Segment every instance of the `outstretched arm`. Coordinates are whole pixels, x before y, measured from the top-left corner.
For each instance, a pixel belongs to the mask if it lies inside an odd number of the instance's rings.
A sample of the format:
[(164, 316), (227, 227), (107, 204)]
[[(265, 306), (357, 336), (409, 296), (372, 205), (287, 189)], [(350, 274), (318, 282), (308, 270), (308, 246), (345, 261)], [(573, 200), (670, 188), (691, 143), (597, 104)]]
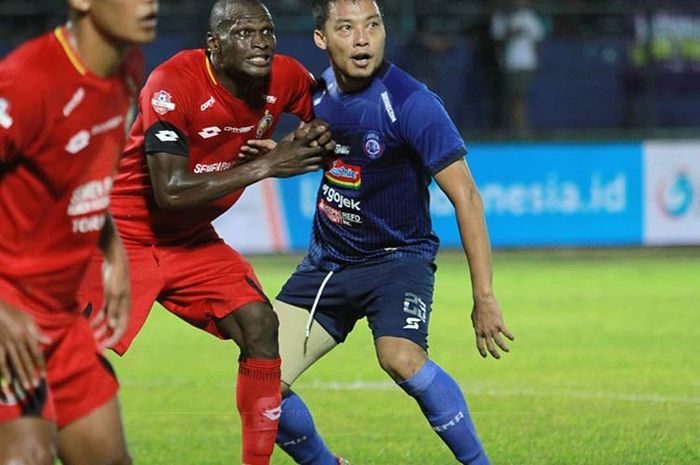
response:
[(492, 281), (492, 264), (489, 238), (485, 222), (482, 200), (466, 163), (462, 158), (447, 166), (435, 175), (435, 180), (454, 206), (462, 243), (469, 267), (472, 285), (473, 300), (472, 321), (474, 327), (478, 352), (485, 358), (489, 352), (494, 358), (501, 358), (497, 346), (504, 352), (510, 351), (501, 337), (501, 334), (513, 341), (513, 336), (504, 324), (501, 309), (494, 295)]
[(187, 157), (163, 152), (148, 154), (147, 160), (155, 198), (159, 206), (170, 209), (183, 209), (208, 203), (268, 177), (287, 177), (321, 169), (323, 162), (323, 155), (329, 146), (333, 145), (327, 125), (318, 119), (299, 128), (266, 153), (246, 163), (240, 164), (226, 171), (214, 173), (192, 174)]

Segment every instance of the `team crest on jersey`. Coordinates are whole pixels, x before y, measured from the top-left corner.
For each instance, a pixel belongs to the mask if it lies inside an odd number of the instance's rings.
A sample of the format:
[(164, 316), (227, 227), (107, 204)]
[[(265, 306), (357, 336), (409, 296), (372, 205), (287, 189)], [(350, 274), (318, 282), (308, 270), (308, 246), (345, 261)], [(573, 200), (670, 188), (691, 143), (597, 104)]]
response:
[(166, 114), (167, 112), (175, 110), (176, 106), (173, 102), (172, 96), (167, 92), (163, 90), (154, 93), (151, 103), (154, 110), (157, 114), (162, 115)]
[(265, 114), (258, 123), (256, 131), (256, 138), (262, 138), (266, 132), (271, 126), (274, 118), (269, 112), (269, 110), (266, 110)]
[(14, 122), (12, 118), (9, 113), (9, 108), (10, 106), (8, 101), (4, 98), (0, 98), (0, 124), (3, 128), (8, 129), (12, 126)]
[(338, 186), (353, 189), (359, 189), (361, 186), (362, 177), (361, 176), (361, 167), (349, 164), (345, 164), (342, 160), (336, 159), (329, 170), (325, 174), (325, 178), (331, 183)]
[(373, 160), (380, 158), (383, 154), (385, 149), (385, 145), (380, 134), (375, 131), (368, 131), (363, 138), (363, 142), (362, 147), (364, 152), (367, 157)]

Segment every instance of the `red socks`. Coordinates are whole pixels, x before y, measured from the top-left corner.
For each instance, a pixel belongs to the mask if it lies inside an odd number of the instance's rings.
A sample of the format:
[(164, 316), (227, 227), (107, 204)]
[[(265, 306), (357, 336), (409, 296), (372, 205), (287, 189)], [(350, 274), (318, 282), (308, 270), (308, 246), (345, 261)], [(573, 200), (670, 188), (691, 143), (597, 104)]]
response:
[(237, 397), (237, 407), (240, 414), (242, 425), (242, 465), (269, 465), (273, 451), (281, 413), (280, 374), (281, 361), (279, 357), (271, 360), (250, 358), (242, 360), (239, 364), (236, 393)]

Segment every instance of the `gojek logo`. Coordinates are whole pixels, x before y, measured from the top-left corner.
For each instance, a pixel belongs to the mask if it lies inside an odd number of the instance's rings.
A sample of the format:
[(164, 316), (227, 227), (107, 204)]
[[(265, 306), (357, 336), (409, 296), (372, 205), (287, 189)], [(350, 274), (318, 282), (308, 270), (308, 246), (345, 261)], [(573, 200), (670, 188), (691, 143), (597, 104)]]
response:
[(661, 183), (658, 193), (659, 204), (663, 212), (669, 216), (676, 218), (683, 216), (689, 211), (693, 203), (694, 197), (694, 191), (691, 179), (687, 172), (679, 172), (672, 181), (671, 183)]

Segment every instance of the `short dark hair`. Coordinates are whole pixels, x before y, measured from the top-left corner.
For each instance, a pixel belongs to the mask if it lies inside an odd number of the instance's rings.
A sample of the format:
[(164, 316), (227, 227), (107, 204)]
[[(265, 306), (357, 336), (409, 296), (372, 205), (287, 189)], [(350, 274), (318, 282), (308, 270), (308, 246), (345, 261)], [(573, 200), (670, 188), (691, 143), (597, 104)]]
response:
[(228, 18), (231, 13), (231, 9), (232, 9), (238, 6), (242, 6), (251, 7), (260, 6), (265, 9), (267, 9), (262, 0), (218, 0), (212, 7), (210, 15), (210, 23), (209, 28), (212, 33), (222, 21)]
[[(329, 12), (329, 8), (330, 4), (340, 0), (312, 0), (312, 5), (311, 7), (316, 29), (322, 30), (328, 18)], [(372, 0), (376, 3), (380, 10), (380, 13), (383, 14), (381, 2), (378, 0)], [(351, 0), (354, 2), (359, 0)]]

